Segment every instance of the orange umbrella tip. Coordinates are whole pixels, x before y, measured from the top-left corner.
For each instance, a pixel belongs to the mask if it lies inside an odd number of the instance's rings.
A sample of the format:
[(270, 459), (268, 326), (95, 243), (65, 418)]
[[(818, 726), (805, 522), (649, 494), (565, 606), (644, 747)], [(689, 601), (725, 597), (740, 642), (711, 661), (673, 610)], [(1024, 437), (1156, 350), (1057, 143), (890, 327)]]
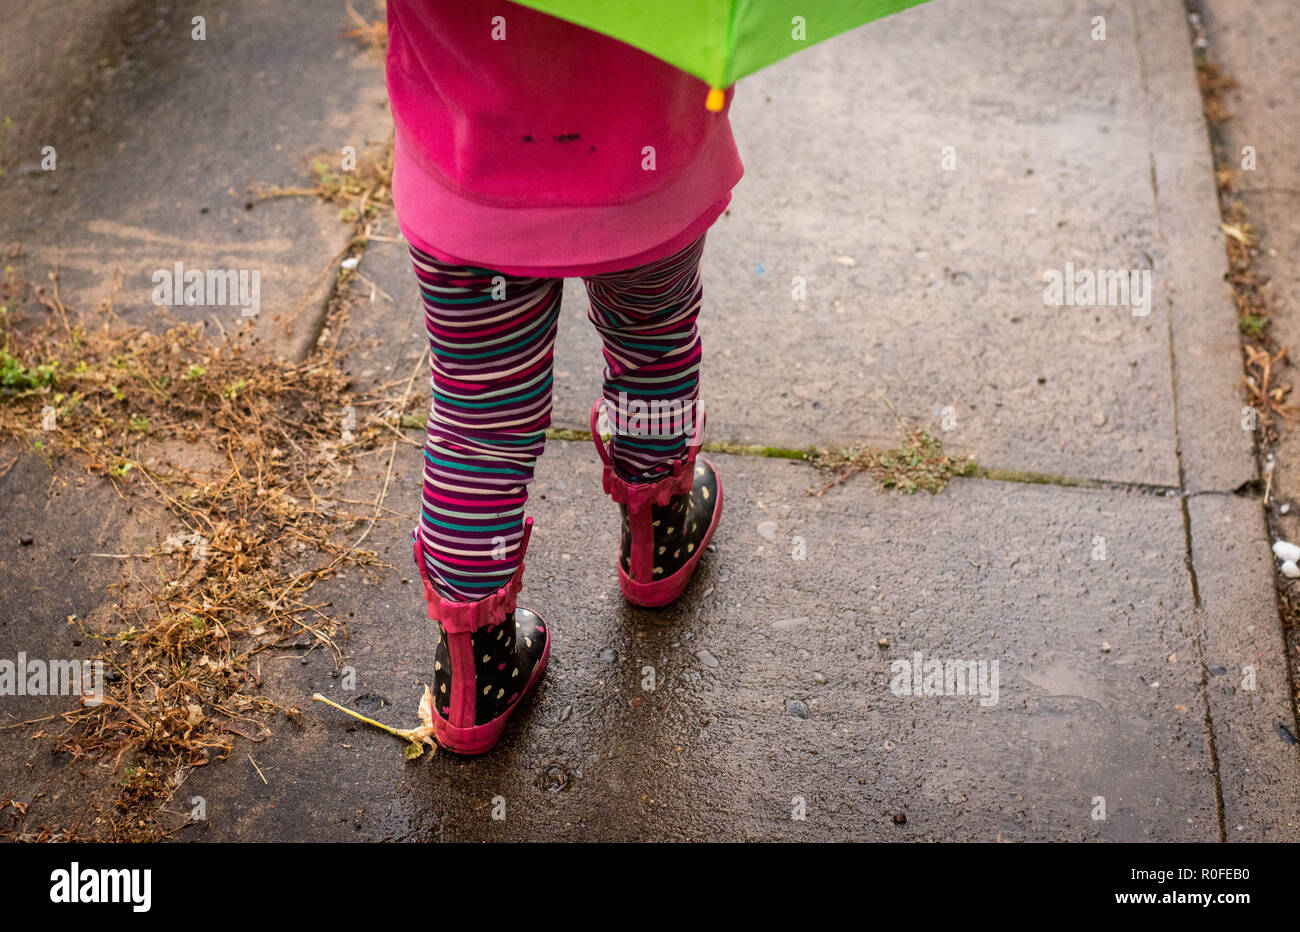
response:
[(706, 100), (706, 109), (713, 112), (721, 112), (724, 106), (725, 94), (725, 90), (714, 87), (709, 90)]

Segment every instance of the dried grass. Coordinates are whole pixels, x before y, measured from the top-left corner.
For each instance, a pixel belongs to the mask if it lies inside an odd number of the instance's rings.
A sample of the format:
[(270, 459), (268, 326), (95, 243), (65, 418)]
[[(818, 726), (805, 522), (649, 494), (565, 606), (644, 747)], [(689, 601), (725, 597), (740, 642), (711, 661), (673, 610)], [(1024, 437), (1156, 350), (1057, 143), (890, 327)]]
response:
[(902, 445), (892, 450), (876, 451), (860, 446), (841, 451), (820, 450), (811, 457), (812, 464), (823, 472), (834, 473), (833, 478), (821, 486), (807, 491), (809, 495), (822, 495), (831, 488), (844, 482), (857, 473), (870, 472), (883, 488), (900, 490), (910, 495), (923, 490), (932, 493), (940, 492), (952, 477), (972, 474), (977, 465), (971, 460), (960, 460), (944, 453), (942, 444), (922, 427), (914, 427)]
[[(95, 328), (58, 298), (56, 273), (47, 287), (35, 289), (9, 274), (0, 287), (0, 440), (36, 453), (50, 465), (53, 482), (66, 482), (66, 464), (115, 487), (123, 497), (144, 496), (166, 511), (177, 531), (149, 554), (109, 554), (104, 557), (151, 560), (155, 582), (125, 586), (112, 619), (93, 628), (84, 620), (70, 617), (112, 672), (101, 705), (76, 707), (43, 723), (37, 734), (74, 759), (100, 759), (118, 771), (129, 764), (113, 812), (99, 813), (91, 826), (73, 826), (57, 837), (153, 838), (172, 830), (160, 808), (189, 770), (229, 756), (236, 736), (261, 741), (272, 715), (300, 716), (262, 696), (255, 658), (268, 651), (321, 648), (341, 657), (336, 641), (344, 626), (309, 598), (312, 585), (345, 567), (374, 565), (376, 555), (361, 546), (382, 514), (383, 493), (359, 515), (331, 497), (359, 453), (388, 447), (389, 471), (418, 367), (397, 396), (376, 397), (351, 393), (336, 350), (326, 345), (302, 363), (288, 363), (251, 352), (245, 329), (219, 344), (206, 339), (201, 324), (177, 324), (158, 334), (125, 323), (106, 305)], [(171, 448), (201, 453), (208, 466), (178, 466), (163, 452)], [(341, 420), (350, 405), (358, 426), (344, 433)], [(55, 412), (54, 430), (41, 426), (49, 408)]]

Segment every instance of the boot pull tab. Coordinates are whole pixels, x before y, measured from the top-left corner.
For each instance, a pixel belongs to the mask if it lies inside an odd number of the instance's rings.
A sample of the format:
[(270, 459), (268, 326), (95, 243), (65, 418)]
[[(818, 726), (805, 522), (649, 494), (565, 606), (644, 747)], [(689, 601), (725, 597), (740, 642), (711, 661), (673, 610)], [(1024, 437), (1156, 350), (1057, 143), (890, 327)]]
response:
[(613, 468), (608, 449), (599, 430), (599, 419), (601, 411), (608, 403), (602, 398), (593, 403), (590, 420), (591, 433), (601, 459), (606, 467)]

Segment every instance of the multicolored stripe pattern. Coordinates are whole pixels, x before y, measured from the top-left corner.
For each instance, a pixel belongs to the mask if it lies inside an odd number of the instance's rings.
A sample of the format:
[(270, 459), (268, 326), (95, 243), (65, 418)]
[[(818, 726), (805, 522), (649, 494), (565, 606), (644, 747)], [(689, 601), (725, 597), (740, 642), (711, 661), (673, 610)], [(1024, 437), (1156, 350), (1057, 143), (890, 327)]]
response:
[[(468, 602), (484, 598), (506, 583), (518, 565), (527, 490), (551, 420), (552, 366), (563, 279), (514, 277), (485, 268), (447, 265), (412, 246), (411, 254), (423, 301), (430, 347), (433, 400), (427, 425), (422, 506), (417, 532), (422, 537), (430, 577), (442, 597)], [(696, 403), (701, 346), (695, 323), (702, 297), (699, 271), (703, 236), (677, 254), (635, 269), (587, 278), (591, 319), (602, 335), (606, 362), (604, 396), (615, 406), (623, 399)], [(611, 452), (617, 468), (629, 477), (653, 479), (683, 453), (686, 434), (615, 437)]]
[[(613, 433), (610, 458), (624, 479), (651, 480), (669, 471), (673, 462), (682, 456), (694, 424), (694, 410), (699, 398), (699, 372), (702, 348), (696, 323), (702, 300), (701, 260), (704, 244), (703, 236), (676, 254), (636, 269), (584, 278), (590, 301), (588, 316), (602, 337), (605, 362), (603, 392)], [(651, 418), (638, 423), (637, 409), (652, 411)]]

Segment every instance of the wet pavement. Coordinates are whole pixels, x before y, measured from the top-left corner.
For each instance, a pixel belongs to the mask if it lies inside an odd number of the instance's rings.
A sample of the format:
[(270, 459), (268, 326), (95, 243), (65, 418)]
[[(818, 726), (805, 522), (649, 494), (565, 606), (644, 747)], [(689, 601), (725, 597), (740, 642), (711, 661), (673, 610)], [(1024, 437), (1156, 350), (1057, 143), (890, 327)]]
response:
[[(726, 484), (726, 513), (712, 552), (680, 605), (658, 612), (624, 605), (612, 569), (617, 527), (615, 507), (600, 501), (598, 460), (584, 443), (552, 443), (533, 492), (535, 533), (522, 602), (550, 620), (557, 641), (544, 686), (491, 757), (472, 761), (444, 754), (414, 764), (402, 761), (399, 743), (320, 706), (307, 710), (304, 727), (251, 750), (268, 786), (246, 759), (194, 772), (183, 792), (206, 798), (210, 825), (184, 834), (221, 839), (292, 837), (323, 839), (797, 839), (1214, 840), (1218, 832), (1178, 500), (1169, 497), (964, 480), (937, 496), (898, 498), (858, 481), (818, 497), (804, 495), (811, 473), (801, 464), (733, 456), (713, 456)], [(348, 621), (356, 690), (344, 690), (324, 652), (261, 670), (278, 702), (299, 704), (315, 690), (391, 723), (409, 724), (432, 662), (404, 531), (386, 529), (377, 549), (400, 569), (373, 582), (351, 572), (314, 590)], [(922, 658), (989, 663), (991, 689), (949, 696), (899, 695), (890, 664)], [(414, 513), (419, 495), (414, 466), (395, 477), (391, 508)], [(1094, 533), (1107, 536), (1108, 560), (1091, 560)], [(1107, 821), (1091, 819), (1096, 796), (1106, 797)], [(506, 821), (491, 818), (497, 796), (505, 799)], [(798, 797), (806, 803), (806, 820), (791, 819)]]
[[(557, 637), (547, 678), (489, 757), (403, 760), (399, 742), (308, 700), (317, 691), (391, 724), (410, 725), (433, 659), (404, 517), (377, 524), (369, 542), (392, 567), (370, 575), (354, 569), (312, 590), (349, 629), (343, 646), (357, 683), (348, 691), (324, 649), (269, 652), (258, 663), (267, 698), (305, 713), (262, 743), (241, 743), (227, 762), (193, 771), (178, 796), (204, 798), (208, 819), (175, 835), (190, 840), (1300, 840), (1300, 774), (1290, 685), (1251, 436), (1239, 428), (1241, 364), (1183, 4), (1103, 5), (1108, 38), (1090, 38), (1091, 5), (1001, 0), (992, 7), (935, 2), (821, 45), (742, 82), (732, 114), (747, 174), (706, 248), (705, 383), (711, 439), (789, 448), (899, 440), (898, 416), (929, 425), (949, 449), (1016, 480), (958, 479), (937, 496), (882, 493), (864, 476), (812, 497), (819, 476), (802, 462), (717, 454), (727, 502), (714, 548), (679, 605), (653, 612), (624, 604), (615, 577), (616, 508), (601, 496), (596, 454), (585, 442), (551, 440), (529, 502), (536, 524), (521, 602), (549, 620)], [(353, 308), (342, 338), (359, 389), (405, 377), (423, 350), (420, 312), (401, 243), (372, 242), (359, 269), (384, 293)], [(0, 551), (6, 589), (25, 594), (5, 608), (0, 657), (36, 640), (53, 650), (65, 614), (90, 608), (39, 581), (57, 571), (63, 593), (105, 585), (105, 566), (69, 565), (71, 527), (45, 526), (43, 555), (6, 538)], [(601, 370), (579, 283), (568, 282), (557, 364), (556, 426), (583, 429)], [(1042, 273), (1063, 266), (1155, 269), (1151, 310), (1044, 307)], [(327, 101), (293, 116), (300, 149), (365, 135), (379, 72), (328, 57), (347, 117)], [(262, 162), (281, 132), (272, 119), (241, 122), (229, 110), (212, 117), (212, 138), (239, 126), (256, 144), (223, 175), (284, 176)], [(43, 500), (39, 471), (25, 465), (4, 477), (5, 531), (61, 507)], [(330, 257), (329, 208), (293, 201), (265, 238), (308, 231), (312, 262)], [(400, 446), (385, 505), (412, 519), (419, 501), (419, 450)], [(48, 211), (61, 255), (85, 248), (86, 201), (54, 199)], [(918, 690), (902, 663), (974, 664), (975, 688)], [(108, 498), (70, 514), (100, 514), (104, 546), (129, 546), (133, 522)], [(0, 758), (51, 783), (61, 772), (3, 731)], [(346, 498), (372, 500), (384, 480), (386, 457), (364, 457)], [(276, 66), (285, 74), (339, 40), (331, 20)], [(143, 202), (132, 222), (177, 236), (157, 202)], [(122, 180), (118, 204), (151, 189), (138, 166)], [(955, 149), (955, 170), (940, 167), (945, 145)], [(288, 246), (278, 261), (306, 273)], [(208, 197), (177, 194), (185, 211)], [(5, 241), (36, 234), (7, 225)], [(808, 297), (790, 297), (796, 275)]]
[[(24, 250), (5, 259), (18, 273), (43, 284), (47, 270), (57, 266), (65, 303), (92, 311), (114, 296), (114, 309), (129, 321), (203, 321), (213, 335), (251, 319), (267, 351), (294, 358), (303, 356), (318, 334), (320, 309), (333, 284), (339, 254), (351, 237), (351, 225), (339, 222), (339, 207), (308, 197), (256, 201), (255, 186), (310, 187), (317, 156), (337, 171), (343, 145), (352, 145), (362, 157), (371, 146), (383, 146), (391, 131), (380, 57), (361, 55), (341, 34), (341, 14), (325, 16), (310, 2), (268, 4), (243, 0), (214, 13), (196, 3), (136, 0), (132, 17), (89, 2), (64, 9), (67, 26), (97, 21), (112, 37), (84, 80), (96, 93), (93, 113), (72, 120), (83, 104), (76, 92), (51, 93), (45, 107), (56, 114), (36, 137), (12, 130), (2, 152), (18, 164), (10, 167), (0, 251)], [(155, 270), (172, 270), (179, 261), (184, 269), (259, 270), (257, 313), (232, 301), (228, 307), (154, 306)], [(56, 170), (40, 172), (41, 149), (54, 146)], [(194, 40), (191, 19), (205, 13), (206, 39)], [(6, 98), (28, 85), (22, 80), (4, 89)]]

